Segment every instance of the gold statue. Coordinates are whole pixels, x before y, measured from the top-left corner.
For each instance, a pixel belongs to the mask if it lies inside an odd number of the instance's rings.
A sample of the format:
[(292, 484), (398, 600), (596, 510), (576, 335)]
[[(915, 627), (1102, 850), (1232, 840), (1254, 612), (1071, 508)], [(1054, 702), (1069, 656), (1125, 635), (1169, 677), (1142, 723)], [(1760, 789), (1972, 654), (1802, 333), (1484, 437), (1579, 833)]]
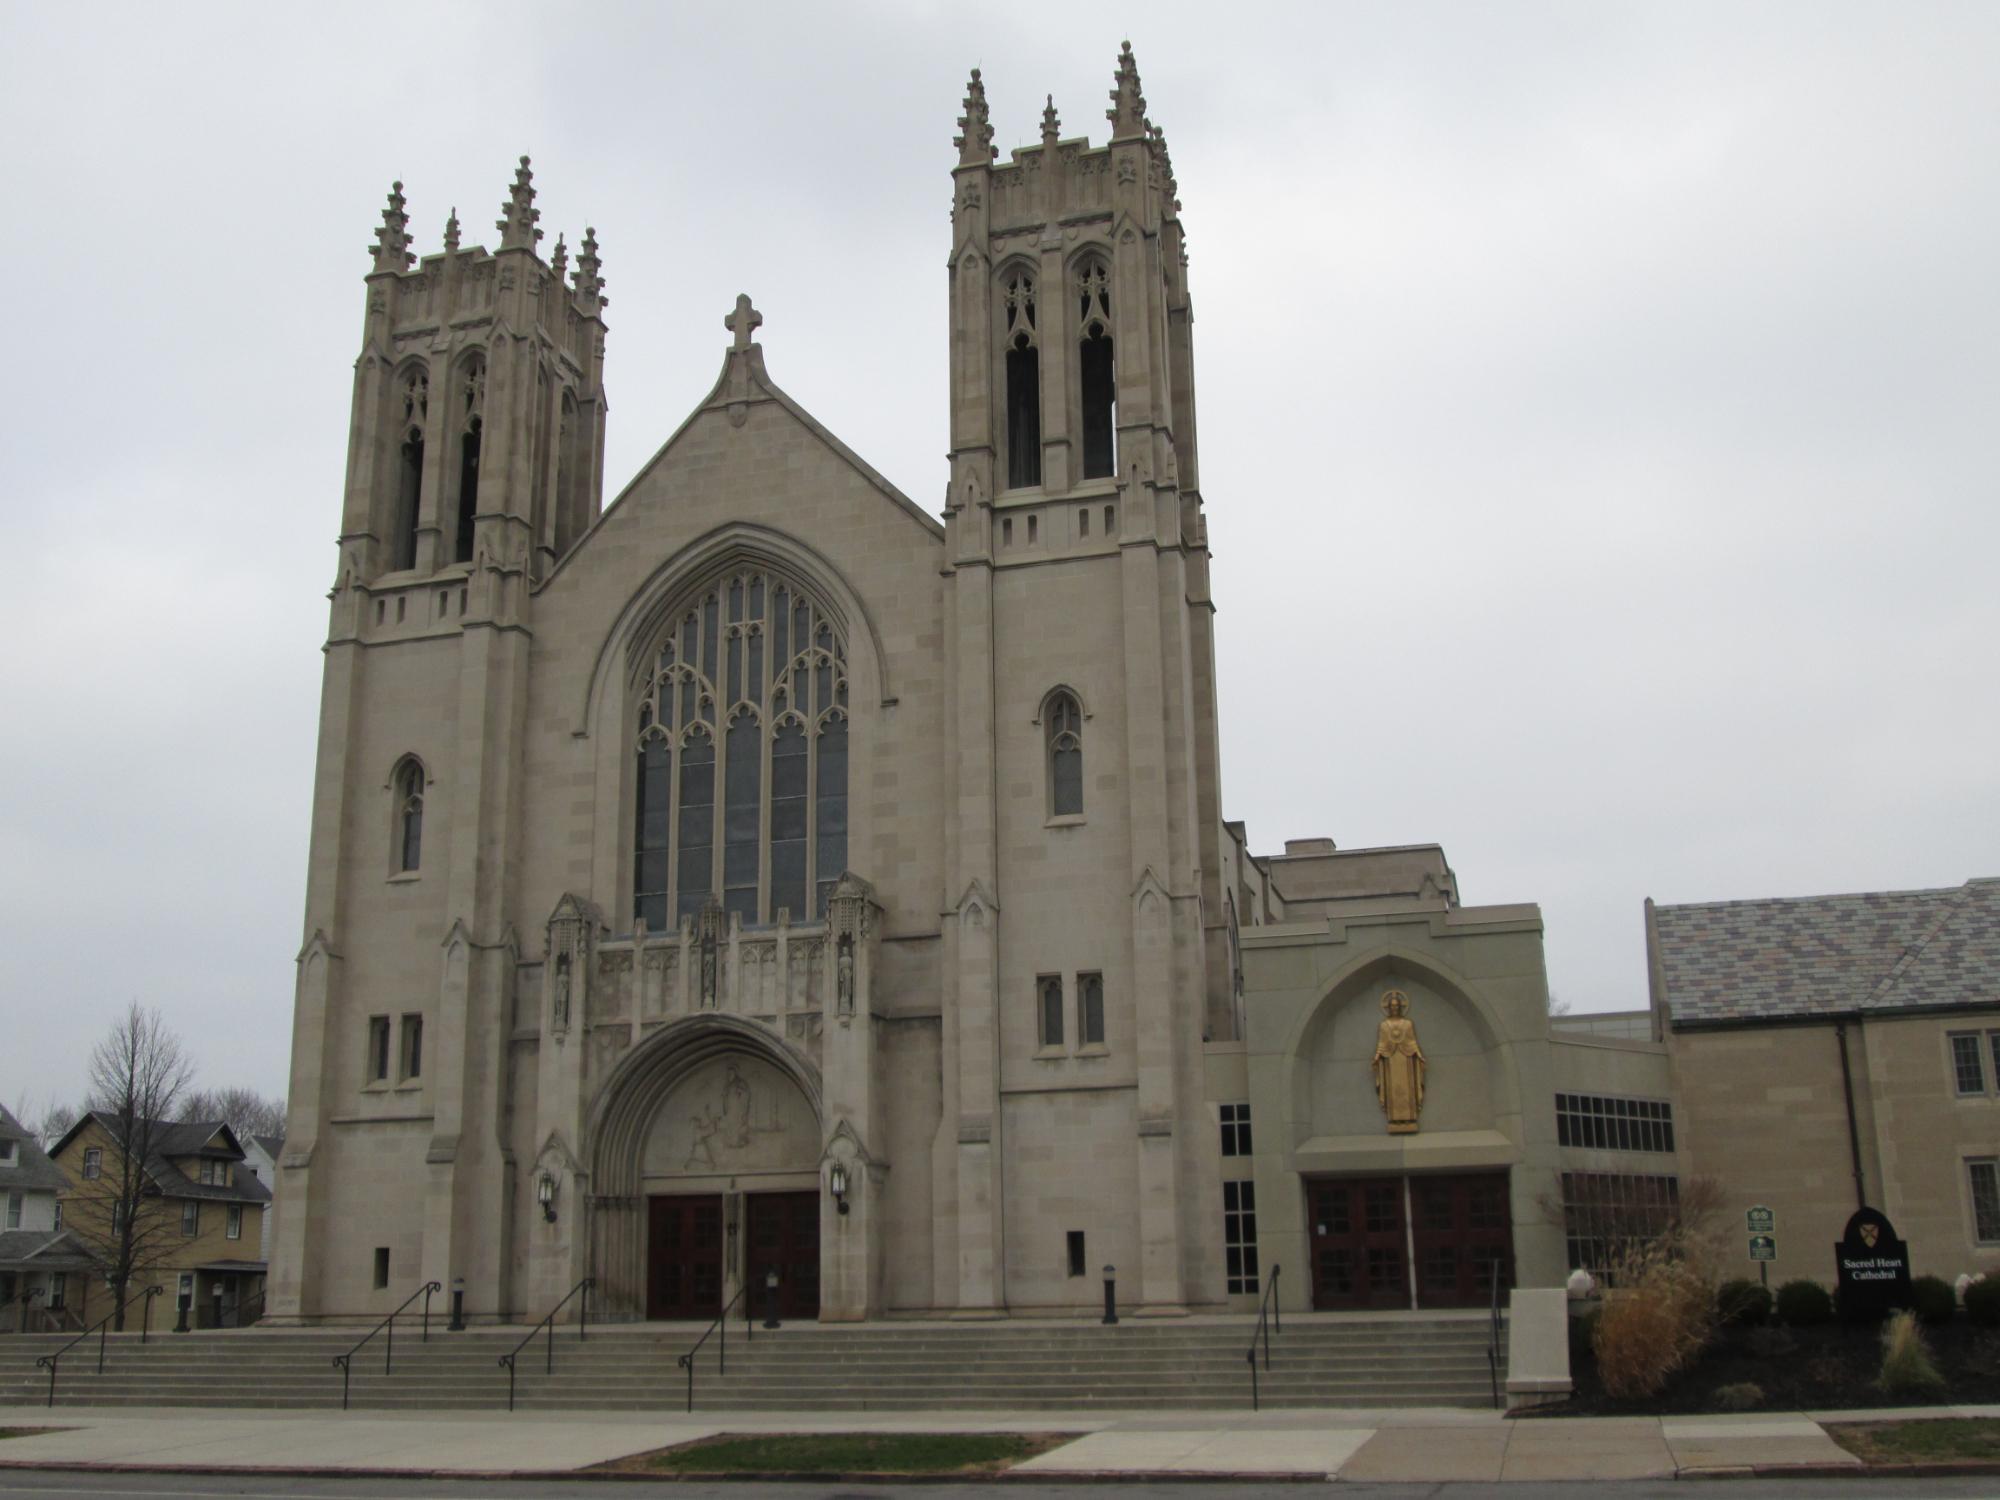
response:
[(1379, 1023), (1377, 1045), (1371, 1062), (1378, 1101), (1387, 1117), (1389, 1134), (1418, 1132), (1427, 1063), (1419, 1046), (1413, 1022), (1408, 1017), (1409, 999), (1402, 991), (1389, 990), (1381, 1000), (1385, 1018)]

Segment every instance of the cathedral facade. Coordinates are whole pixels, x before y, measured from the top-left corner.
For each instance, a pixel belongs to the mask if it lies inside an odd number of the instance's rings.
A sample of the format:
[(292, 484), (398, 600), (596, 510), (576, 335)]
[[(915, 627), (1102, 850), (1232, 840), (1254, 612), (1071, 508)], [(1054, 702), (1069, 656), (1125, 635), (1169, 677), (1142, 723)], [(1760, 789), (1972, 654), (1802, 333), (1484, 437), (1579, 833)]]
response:
[[(793, 1317), (1077, 1313), (1101, 1304), (1105, 1266), (1126, 1309), (1160, 1316), (1257, 1304), (1256, 1192), (1303, 1261), (1330, 1232), (1296, 1155), (1395, 1183), (1399, 1214), (1417, 1215), (1434, 1171), (1495, 1270), (1561, 1274), (1561, 1228), (1537, 1203), (1555, 1184), (1554, 1073), (1515, 1042), (1546, 1030), (1538, 913), (1469, 918), (1441, 856), (1251, 858), (1221, 810), (1210, 566), (1196, 430), (1188, 273), (1171, 162), (1127, 47), (1117, 63), (1106, 144), (1063, 135), (1051, 107), (1038, 142), (999, 162), (977, 72), (967, 94), (952, 185), (949, 494), (941, 518), (916, 505), (818, 423), (767, 371), (754, 305), (738, 297), (714, 389), (610, 506), (603, 505), (605, 286), (594, 235), (544, 255), (526, 158), (503, 208), (497, 246), (413, 256), (399, 184), (373, 248), (328, 639), (271, 1315), (302, 1320), (381, 1314), (423, 1280), (462, 1283), (470, 1317), (532, 1319), (593, 1277), (593, 1316), (706, 1319), (748, 1285)], [(1267, 931), (1249, 966), (1286, 999), (1260, 1035), (1241, 933)], [(1371, 1059), (1384, 993), (1404, 997), (1394, 1057)], [(1664, 1063), (1634, 1042), (1637, 1083), (1664, 1093)], [(1424, 1134), (1423, 1120), (1471, 1111), (1463, 1131)], [(1323, 1301), (1295, 1271), (1287, 1305)], [(1351, 1106), (1315, 1122), (1316, 1089)]]

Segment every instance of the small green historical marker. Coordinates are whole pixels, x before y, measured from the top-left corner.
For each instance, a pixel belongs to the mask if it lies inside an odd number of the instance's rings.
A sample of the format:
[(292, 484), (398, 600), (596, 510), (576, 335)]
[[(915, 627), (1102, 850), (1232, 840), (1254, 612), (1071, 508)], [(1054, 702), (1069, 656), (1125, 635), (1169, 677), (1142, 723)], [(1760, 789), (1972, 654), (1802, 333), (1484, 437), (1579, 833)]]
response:
[(1746, 1215), (1748, 1233), (1754, 1236), (1770, 1236), (1775, 1234), (1775, 1212), (1768, 1207), (1759, 1205), (1748, 1208)]
[(1749, 1259), (1753, 1262), (1767, 1262), (1774, 1261), (1776, 1257), (1775, 1238), (1769, 1235), (1754, 1235), (1749, 1238)]

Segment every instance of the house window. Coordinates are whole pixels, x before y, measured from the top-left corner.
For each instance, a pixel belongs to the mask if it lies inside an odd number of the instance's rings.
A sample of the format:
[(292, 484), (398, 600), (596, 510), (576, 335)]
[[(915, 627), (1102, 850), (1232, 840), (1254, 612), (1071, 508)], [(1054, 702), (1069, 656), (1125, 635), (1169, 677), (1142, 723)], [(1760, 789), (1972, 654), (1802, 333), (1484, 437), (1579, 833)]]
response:
[(17, 1165), (17, 1143), (11, 1139), (0, 1140), (0, 1166)]
[(241, 1238), (243, 1211), (241, 1205), (228, 1205), (226, 1225), (226, 1238), (230, 1240), (237, 1240)]
[(1220, 1105), (1221, 1135), (1221, 1154), (1225, 1157), (1249, 1157), (1252, 1153), (1251, 1116), (1249, 1103)]
[(63, 1228), (64, 1206), (62, 1199), (57, 1199), (53, 1206), (53, 1229), (59, 1231)]
[(374, 1252), (373, 1284), (376, 1289), (386, 1289), (389, 1284), (390, 1251), (388, 1247), (377, 1247)]
[(1060, 975), (1043, 975), (1037, 977), (1038, 1017), (1040, 1045), (1044, 1048), (1061, 1048), (1064, 1038), (1064, 1002), (1062, 981)]
[(369, 1019), (368, 1049), (366, 1063), (366, 1076), (369, 1083), (387, 1081), (389, 1075), (391, 1034), (389, 1016), (374, 1016)]
[(6, 1227), (11, 1230), (21, 1228), (24, 1199), (23, 1192), (13, 1191), (8, 1193), (6, 1212)]
[(1975, 1240), (1981, 1244), (2000, 1243), (2000, 1161), (1988, 1158), (1967, 1161), (1967, 1168), (1971, 1193)]
[(1256, 1242), (1255, 1185), (1250, 1181), (1229, 1181), (1223, 1183), (1226, 1276), (1228, 1292), (1256, 1294), (1259, 1290), (1259, 1273)]
[(399, 1059), (401, 1081), (415, 1080), (421, 1077), (423, 1018), (421, 1014), (407, 1014), (402, 1017)]
[(1079, 1042), (1086, 1046), (1103, 1046), (1105, 1035), (1102, 975), (1097, 973), (1079, 973), (1078, 978), (1079, 1006)]
[(204, 1185), (213, 1185), (215, 1163), (210, 1159), (205, 1158), (200, 1161), (199, 1174), (199, 1182)]
[(396, 868), (399, 873), (414, 873), (420, 866), (424, 804), (425, 773), (421, 764), (413, 758), (405, 760), (395, 777), (396, 805)]
[(1069, 1277), (1083, 1277), (1086, 1273), (1086, 1244), (1084, 1231), (1072, 1230), (1067, 1232), (1066, 1241), (1068, 1272)]
[(1588, 1270), (1603, 1280), (1632, 1252), (1653, 1241), (1671, 1226), (1678, 1212), (1678, 1182), (1675, 1176), (1566, 1172), (1560, 1178), (1569, 1266)]
[(197, 1200), (185, 1200), (182, 1207), (181, 1222), (181, 1234), (186, 1237), (192, 1237), (199, 1233), (199, 1213), (200, 1205)]
[(756, 569), (716, 579), (675, 613), (640, 686), (637, 724), (633, 885), (634, 916), (654, 932), (670, 932), (714, 899), (746, 925), (774, 922), (782, 909), (796, 922), (823, 918), (833, 885), (847, 867), (848, 683), (845, 636), (828, 611), (780, 575)]
[(51, 1274), (48, 1306), (51, 1311), (63, 1310), (66, 1304), (67, 1272), (55, 1272)]
[(1083, 771), (1081, 747), (1081, 713), (1076, 698), (1064, 689), (1050, 694), (1044, 705), (1043, 719), (1047, 752), (1047, 778), (1050, 816), (1060, 817), (1081, 815), (1083, 811)]
[(1996, 1079), (2000, 1079), (2000, 1029), (1983, 1032), (1956, 1032), (1948, 1035), (1955, 1092), (1960, 1097), (1984, 1096), (1996, 1092)]
[(127, 1205), (123, 1200), (113, 1202), (111, 1209), (111, 1233), (114, 1238), (122, 1236), (125, 1226)]
[(86, 1180), (95, 1180), (100, 1178), (102, 1173), (102, 1150), (98, 1148), (88, 1148), (84, 1153), (83, 1176)]
[(1579, 1148), (1670, 1153), (1675, 1150), (1671, 1103), (1666, 1101), (1557, 1093), (1556, 1103), (1559, 1146)]

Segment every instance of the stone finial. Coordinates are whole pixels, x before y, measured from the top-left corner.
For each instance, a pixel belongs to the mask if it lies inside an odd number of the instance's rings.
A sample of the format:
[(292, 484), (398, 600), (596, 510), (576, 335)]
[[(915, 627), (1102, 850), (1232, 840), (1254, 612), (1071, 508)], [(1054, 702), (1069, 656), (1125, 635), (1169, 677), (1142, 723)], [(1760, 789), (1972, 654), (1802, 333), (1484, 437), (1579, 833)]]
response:
[(1179, 210), (1180, 204), (1177, 195), (1177, 185), (1165, 136), (1161, 128), (1148, 122), (1150, 140), (1159, 176), (1166, 211), (1171, 215)]
[(500, 249), (532, 248), (543, 236), (536, 224), (541, 214), (534, 206), (535, 195), (529, 156), (523, 155), (519, 159), (515, 180), (502, 207), (502, 217), (496, 221), (496, 226), (502, 233)]
[(993, 134), (980, 69), (974, 68), (971, 73), (964, 105), (965, 113), (957, 120), (962, 132), (953, 139), (960, 152), (960, 165), (985, 164), (997, 158), (998, 150), (993, 145)]
[(461, 248), (460, 223), (454, 206), (449, 214), (444, 232), (444, 249), (449, 254), (456, 254)]
[(408, 219), (401, 181), (392, 184), (382, 216), (382, 223), (375, 233), (376, 242), (371, 248), (375, 271), (401, 271), (414, 262), (415, 258), (409, 247)]
[(1045, 96), (1047, 100), (1042, 118), (1041, 140), (1044, 149), (1054, 149), (1060, 138), (1060, 120), (1054, 106), (1052, 95)]
[(587, 226), (580, 248), (574, 280), (576, 295), (585, 302), (608, 306), (608, 298), (603, 295), (605, 281), (601, 273), (601, 261), (593, 227)]
[(557, 282), (562, 283), (567, 276), (568, 250), (562, 235), (559, 231), (558, 239), (550, 260), (551, 269)]
[(763, 315), (756, 311), (747, 294), (738, 294), (733, 312), (725, 316), (724, 325), (734, 335), (733, 349), (739, 352), (751, 348), (753, 331), (763, 323)]
[(1146, 133), (1145, 104), (1135, 59), (1128, 39), (1123, 43), (1114, 78), (1115, 86), (1109, 95), (1114, 107), (1106, 112), (1106, 117), (1113, 125), (1112, 135), (1114, 139), (1132, 136), (1142, 136)]

